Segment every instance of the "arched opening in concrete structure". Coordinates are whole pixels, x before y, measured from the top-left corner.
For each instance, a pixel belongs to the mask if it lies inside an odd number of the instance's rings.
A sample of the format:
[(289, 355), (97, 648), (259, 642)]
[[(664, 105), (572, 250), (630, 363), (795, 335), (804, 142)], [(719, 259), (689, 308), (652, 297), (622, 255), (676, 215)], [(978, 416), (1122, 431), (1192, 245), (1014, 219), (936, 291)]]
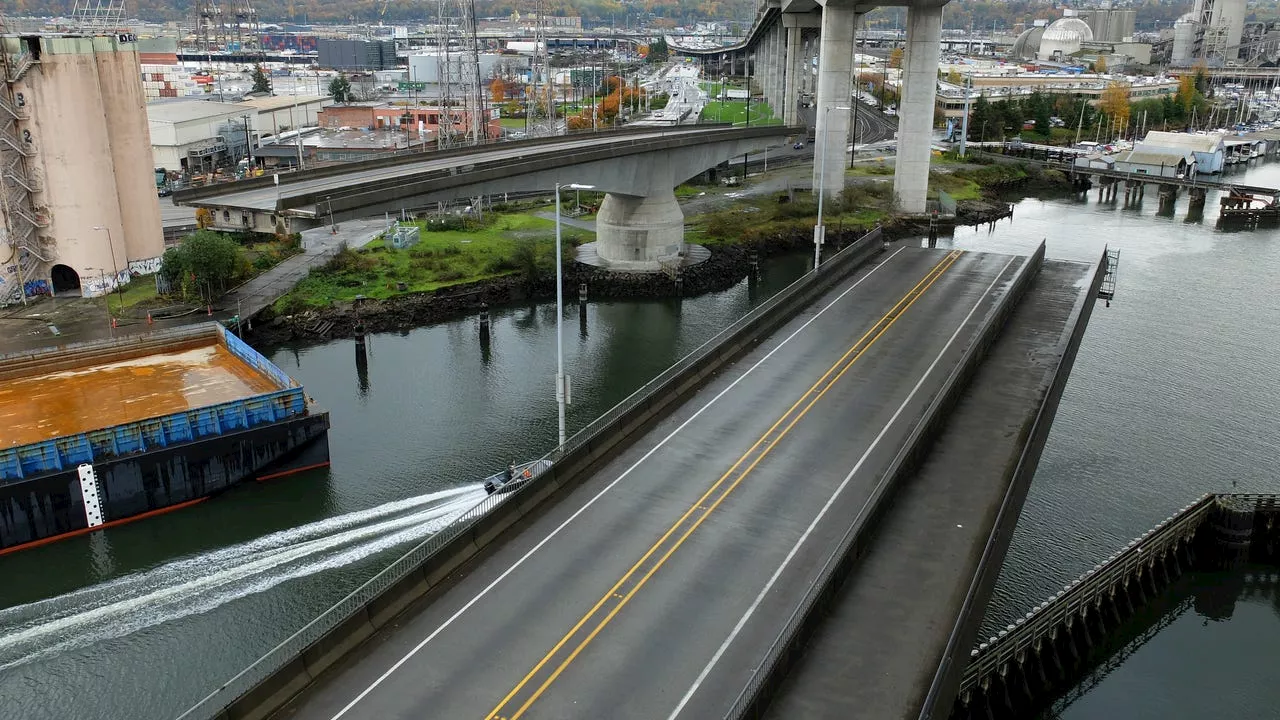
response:
[(51, 279), (54, 292), (59, 292), (79, 290), (81, 286), (80, 278), (77, 272), (68, 266), (61, 264), (56, 264), (51, 269)]

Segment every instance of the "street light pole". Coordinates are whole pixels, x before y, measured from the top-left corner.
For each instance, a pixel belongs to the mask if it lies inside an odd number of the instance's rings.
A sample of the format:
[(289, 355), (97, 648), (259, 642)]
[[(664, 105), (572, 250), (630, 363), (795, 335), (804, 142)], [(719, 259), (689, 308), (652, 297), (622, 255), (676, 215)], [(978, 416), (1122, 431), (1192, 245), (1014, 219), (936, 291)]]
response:
[(557, 361), (555, 381), (555, 393), (558, 415), (558, 446), (562, 447), (566, 442), (565, 419), (565, 408), (567, 400), (568, 382), (563, 369), (563, 347), (562, 343), (563, 305), (562, 254), (561, 205), (561, 189), (566, 188), (576, 190), (591, 190), (595, 186), (573, 183), (565, 185), (556, 182), (555, 189), (555, 257), (554, 261), (556, 270), (556, 354)]
[[(830, 137), (828, 113), (833, 109), (847, 111), (850, 107), (840, 106), (827, 106), (824, 111), (824, 121), (823, 125), (824, 133), (821, 153), (818, 192), (817, 224), (814, 229), (814, 256), (815, 260), (814, 271), (816, 272), (820, 264), (821, 248), (825, 240), (825, 227), (823, 223), (823, 204), (825, 192), (824, 188), (825, 178), (825, 163), (827, 155), (827, 142)], [(819, 150), (815, 145), (815, 152)]]
[[(119, 301), (121, 314), (123, 314), (123, 298), (120, 289), (119, 271), (115, 256), (113, 240), (109, 228), (104, 226), (94, 226), (93, 230), (101, 230), (106, 232), (108, 239), (109, 249), (111, 256), (115, 281), (115, 289), (117, 293)], [(108, 303), (108, 311), (109, 309), (109, 301)]]

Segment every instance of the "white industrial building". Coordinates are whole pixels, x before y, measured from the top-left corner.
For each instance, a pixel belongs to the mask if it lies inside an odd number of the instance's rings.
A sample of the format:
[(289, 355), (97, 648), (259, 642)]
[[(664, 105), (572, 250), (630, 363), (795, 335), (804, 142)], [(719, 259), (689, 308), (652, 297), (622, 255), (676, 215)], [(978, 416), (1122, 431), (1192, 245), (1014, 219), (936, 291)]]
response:
[(204, 100), (180, 100), (148, 104), (146, 111), (150, 130), (153, 165), (171, 171), (198, 173), (205, 172), (238, 159), (230, 146), (244, 144), (244, 138), (228, 137), (230, 128), (238, 124), (243, 128), (247, 116), (252, 133), (252, 119), (258, 115), (257, 108), (248, 104), (219, 102)]
[(1202, 59), (1211, 67), (1239, 59), (1247, 9), (1245, 0), (1195, 0), (1192, 11), (1184, 15), (1175, 23), (1171, 59), (1173, 66), (1189, 66)]
[(1141, 144), (1151, 147), (1173, 148), (1189, 150), (1195, 155), (1196, 167), (1198, 173), (1220, 173), (1224, 167), (1225, 153), (1224, 136), (1219, 133), (1193, 134), (1158, 131), (1149, 131)]

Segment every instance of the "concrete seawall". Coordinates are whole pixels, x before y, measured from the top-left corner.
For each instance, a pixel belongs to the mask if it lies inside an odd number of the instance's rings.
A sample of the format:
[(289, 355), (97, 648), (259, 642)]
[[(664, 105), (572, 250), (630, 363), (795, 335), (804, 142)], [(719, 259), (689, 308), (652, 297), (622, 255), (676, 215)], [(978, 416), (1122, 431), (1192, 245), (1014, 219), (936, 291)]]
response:
[[(960, 680), (959, 696), (949, 710), (951, 718), (1025, 718), (1047, 705), (1058, 693), (1070, 689), (1093, 667), (1106, 661), (1115, 648), (1114, 636), (1132, 631), (1134, 623), (1150, 605), (1175, 604), (1166, 591), (1186, 570), (1223, 570), (1245, 560), (1275, 563), (1280, 495), (1205, 495), (1162, 522), (1074, 580), (1012, 624), (971, 651), (971, 661)], [(1150, 627), (1138, 635), (1149, 636)]]
[(439, 544), (424, 543), (292, 637), (188, 711), (182, 718), (258, 719), (269, 716), (343, 657), (417, 601), (430, 599), (428, 593), (476, 555), (502, 543), (508, 529), (530, 513), (540, 512), (591, 476), (594, 471), (689, 397), (698, 387), (884, 248), (879, 228), (832, 256), (818, 271), (807, 274), (712, 339), (570, 439), (564, 446), (550, 456), (555, 465), (510, 496), (492, 496), (454, 526), (438, 535)]
[(984, 614), (997, 580), (1061, 398), (1108, 266), (1106, 249), (1087, 281), (1088, 292), (1079, 298), (1067, 322), (1071, 330), (1060, 342), (1062, 354), (1048, 391), (1036, 415), (1000, 507), (963, 605), (920, 713), (921, 720), (930, 718), (947, 713), (959, 687), (961, 674), (968, 663), (967, 653), (974, 645)]
[(950, 411), (1038, 272), (1044, 259), (1045, 247), (1042, 242), (1033, 255), (1025, 259), (1004, 294), (983, 320), (980, 329), (913, 430), (885, 473), (886, 480), (875, 490), (865, 513), (854, 519), (844, 537), (829, 559), (821, 574), (778, 637), (769, 655), (763, 659), (727, 717), (735, 718), (760, 717), (773, 699), (782, 681), (802, 654), (804, 646), (822, 626), (828, 608), (836, 599), (844, 582), (870, 545), (877, 524), (891, 503), (897, 486), (916, 471), (944, 426)]

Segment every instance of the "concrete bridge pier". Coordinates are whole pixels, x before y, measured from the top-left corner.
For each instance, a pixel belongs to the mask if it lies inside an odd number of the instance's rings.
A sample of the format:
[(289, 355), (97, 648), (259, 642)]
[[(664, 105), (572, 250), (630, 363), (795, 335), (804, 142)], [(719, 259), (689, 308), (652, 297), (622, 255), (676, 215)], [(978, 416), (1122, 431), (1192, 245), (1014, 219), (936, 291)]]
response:
[[(800, 78), (799, 68), (801, 61), (801, 39), (802, 29), (797, 26), (790, 26), (785, 28), (786, 36), (786, 62), (784, 78), (785, 96), (780, 110), (783, 124), (789, 126), (795, 125), (798, 113), (798, 85)], [(784, 15), (784, 21), (788, 17)]]
[(1198, 206), (1202, 207), (1205, 203), (1207, 191), (1203, 188), (1190, 188), (1188, 192), (1190, 204), (1193, 207)]
[(941, 51), (942, 4), (934, 6), (921, 3), (908, 5), (906, 41), (903, 60), (904, 77), (903, 89), (898, 111), (899, 125), (894, 191), (896, 202), (900, 210), (910, 213), (925, 213), (931, 151), (938, 67)]
[(610, 192), (605, 195), (596, 219), (596, 255), (609, 262), (612, 269), (627, 270), (627, 263), (637, 263), (636, 269), (651, 269), (660, 258), (675, 256), (685, 250), (683, 235), (684, 216), (672, 188), (667, 186), (664, 192), (658, 187), (647, 197)]
[[(816, 193), (820, 187), (826, 197), (831, 198), (842, 192), (848, 163), (846, 150), (851, 118), (851, 111), (829, 109), (837, 107), (848, 107), (852, 94), (853, 47), (856, 15), (853, 7), (827, 4), (822, 12), (816, 102), (816, 130), (814, 148), (813, 188)], [(933, 78), (936, 82), (936, 60)]]

